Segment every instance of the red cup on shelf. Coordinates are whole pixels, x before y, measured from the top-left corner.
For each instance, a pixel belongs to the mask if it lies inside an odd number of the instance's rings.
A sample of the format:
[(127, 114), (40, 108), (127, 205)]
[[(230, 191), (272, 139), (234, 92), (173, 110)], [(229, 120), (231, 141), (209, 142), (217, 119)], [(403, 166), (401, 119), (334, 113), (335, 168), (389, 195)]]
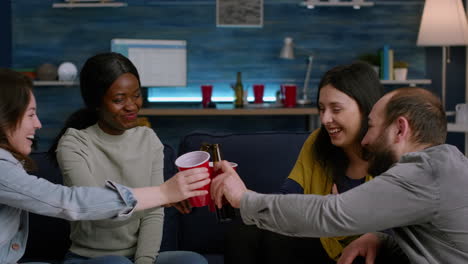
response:
[(263, 103), (264, 89), (264, 85), (262, 84), (255, 84), (253, 85), (254, 99), (254, 103), (258, 104)]
[[(209, 165), (210, 155), (208, 152), (202, 151), (193, 151), (182, 155), (176, 159), (175, 164), (178, 167), (179, 171), (182, 171), (194, 168), (198, 168), (202, 167), (206, 168), (210, 171)], [(211, 204), (211, 198), (209, 193), (205, 195), (196, 196), (188, 199), (192, 207), (201, 207), (206, 206)], [(199, 190), (206, 190), (209, 192), (210, 188), (210, 184), (208, 184), (198, 189)]]
[(297, 94), (296, 93), (297, 89), (296, 85), (292, 84), (285, 84), (281, 86), (281, 92), (282, 92), (284, 96), (283, 105), (285, 107), (295, 107), (296, 105), (296, 98)]
[(202, 106), (205, 108), (207, 108), (211, 101), (212, 94), (213, 88), (213, 86), (211, 85), (201, 85), (202, 99)]

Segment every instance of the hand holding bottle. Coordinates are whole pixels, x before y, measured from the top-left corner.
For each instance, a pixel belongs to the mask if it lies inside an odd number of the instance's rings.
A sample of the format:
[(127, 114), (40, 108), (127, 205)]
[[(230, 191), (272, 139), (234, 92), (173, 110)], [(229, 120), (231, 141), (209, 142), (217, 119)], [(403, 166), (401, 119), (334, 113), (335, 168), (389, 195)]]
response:
[[(226, 223), (232, 221), (236, 216), (236, 212), (235, 214), (234, 208), (225, 201), (222, 200), (220, 205), (216, 209), (216, 215), (219, 223)], [(211, 144), (210, 149), (213, 160), (213, 178), (216, 178), (218, 174), (222, 172), (222, 171), (219, 164), (222, 160), (222, 157), (220, 144)], [(237, 167), (236, 163), (229, 163), (230, 166), (233, 167), (233, 164)], [(211, 206), (215, 207), (215, 205)]]
[(248, 191), (245, 185), (236, 172), (232, 167), (230, 163), (226, 161), (220, 161), (216, 166), (215, 170), (218, 169), (222, 171), (222, 173), (218, 174), (212, 181), (210, 190), (211, 196), (218, 208), (221, 208), (222, 206), (223, 197), (225, 197), (232, 206), (236, 208), (240, 208), (240, 202), (244, 193)]

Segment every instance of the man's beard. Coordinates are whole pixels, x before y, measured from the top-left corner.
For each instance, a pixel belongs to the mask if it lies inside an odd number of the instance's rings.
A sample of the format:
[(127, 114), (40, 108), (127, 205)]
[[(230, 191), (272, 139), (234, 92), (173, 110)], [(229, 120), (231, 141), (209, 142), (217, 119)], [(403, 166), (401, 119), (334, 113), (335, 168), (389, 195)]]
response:
[(388, 143), (388, 137), (383, 135), (377, 139), (375, 145), (369, 146), (365, 149), (365, 155), (368, 159), (369, 165), (368, 169), (368, 173), (373, 176), (377, 176), (383, 173), (388, 170), (391, 166), (397, 162), (398, 160), (393, 152), (390, 147), (390, 143)]

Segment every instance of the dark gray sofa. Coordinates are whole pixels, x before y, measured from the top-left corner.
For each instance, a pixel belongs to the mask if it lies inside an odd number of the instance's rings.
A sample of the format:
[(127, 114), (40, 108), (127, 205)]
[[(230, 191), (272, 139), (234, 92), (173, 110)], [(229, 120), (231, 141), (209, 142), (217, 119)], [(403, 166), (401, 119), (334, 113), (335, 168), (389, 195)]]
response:
[[(294, 164), (298, 154), (309, 132), (267, 132), (245, 133), (215, 133), (200, 131), (196, 131), (186, 135), (180, 142), (178, 154), (169, 146), (165, 145), (165, 168), (164, 175), (166, 179), (177, 173), (173, 162), (177, 156), (192, 150), (198, 150), (203, 142), (221, 144), (224, 159), (239, 163), (238, 172), (249, 189), (264, 193), (270, 193), (278, 191), (283, 181), (287, 176)], [(165, 208), (165, 223), (161, 251), (174, 250), (189, 250), (199, 252), (207, 258), (210, 264), (223, 263), (224, 237), (226, 231), (232, 223), (218, 224), (215, 214), (210, 212), (206, 207), (193, 209), (189, 215), (182, 215), (173, 208)], [(68, 238), (69, 230), (68, 223), (64, 220), (31, 214), (30, 221), (30, 234), (24, 261), (41, 261), (57, 263), (62, 259), (70, 243)], [(32, 158), (38, 163), (39, 169), (36, 175), (47, 179), (53, 182), (61, 184), (62, 180), (59, 170), (46, 158), (45, 153), (33, 153)]]

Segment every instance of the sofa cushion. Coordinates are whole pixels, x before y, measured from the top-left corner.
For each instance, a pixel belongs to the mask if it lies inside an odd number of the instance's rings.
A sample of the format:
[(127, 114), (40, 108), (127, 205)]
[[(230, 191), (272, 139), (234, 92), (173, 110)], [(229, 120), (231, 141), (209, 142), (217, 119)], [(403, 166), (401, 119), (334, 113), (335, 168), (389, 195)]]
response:
[[(238, 173), (249, 189), (262, 193), (276, 193), (294, 165), (300, 150), (310, 132), (266, 132), (244, 133), (220, 133), (201, 131), (195, 131), (182, 138), (179, 148), (179, 156), (190, 151), (198, 150), (202, 143), (216, 143), (220, 144), (223, 159), (238, 163)], [(233, 223), (218, 224), (214, 213), (209, 212), (207, 207), (193, 208), (191, 214), (180, 216), (179, 237), (179, 249), (196, 251), (203, 253), (223, 253), (224, 243), (224, 236), (227, 226)]]

